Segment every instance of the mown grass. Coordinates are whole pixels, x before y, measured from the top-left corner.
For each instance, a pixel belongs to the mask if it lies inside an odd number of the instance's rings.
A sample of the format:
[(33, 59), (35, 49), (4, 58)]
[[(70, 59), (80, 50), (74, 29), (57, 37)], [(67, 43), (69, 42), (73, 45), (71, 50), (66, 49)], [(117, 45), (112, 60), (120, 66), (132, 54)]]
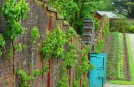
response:
[(116, 84), (127, 85), (134, 85), (134, 81), (127, 81), (115, 80), (111, 80), (108, 82), (112, 84)]

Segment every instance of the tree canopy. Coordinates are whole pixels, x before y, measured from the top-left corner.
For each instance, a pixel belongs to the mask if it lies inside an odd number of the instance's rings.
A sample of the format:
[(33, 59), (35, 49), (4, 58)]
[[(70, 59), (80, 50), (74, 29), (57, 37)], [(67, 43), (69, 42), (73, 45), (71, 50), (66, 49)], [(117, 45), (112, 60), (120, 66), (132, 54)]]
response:
[(117, 13), (127, 16), (125, 17), (134, 18), (134, 14), (133, 16), (134, 12), (134, 0), (111, 0), (112, 6), (108, 9), (114, 11), (116, 13)]
[(57, 9), (60, 14), (64, 16), (64, 19), (68, 21), (69, 23), (75, 30), (78, 34), (82, 34), (83, 30), (84, 23), (84, 19), (88, 16), (94, 15), (94, 13), (98, 10), (103, 10), (106, 6), (105, 2), (106, 3), (110, 0), (49, 0), (48, 3), (52, 6)]

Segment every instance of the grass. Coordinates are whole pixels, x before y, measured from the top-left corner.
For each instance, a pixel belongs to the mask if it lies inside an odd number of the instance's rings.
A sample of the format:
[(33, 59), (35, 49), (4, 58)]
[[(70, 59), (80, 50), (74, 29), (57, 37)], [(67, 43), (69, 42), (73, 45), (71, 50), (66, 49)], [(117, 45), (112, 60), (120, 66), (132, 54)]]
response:
[(116, 84), (127, 85), (134, 85), (134, 81), (127, 81), (115, 80), (111, 80), (108, 82), (112, 84)]

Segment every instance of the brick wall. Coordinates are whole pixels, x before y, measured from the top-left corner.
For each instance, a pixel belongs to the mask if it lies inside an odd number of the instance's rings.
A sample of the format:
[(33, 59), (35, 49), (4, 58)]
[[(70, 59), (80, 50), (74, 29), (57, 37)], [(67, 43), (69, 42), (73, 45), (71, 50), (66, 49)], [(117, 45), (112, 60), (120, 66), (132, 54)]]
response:
[[(59, 73), (62, 67), (62, 59), (59, 59), (53, 58), (49, 61), (43, 59), (42, 55), (40, 50), (44, 39), (45, 39), (46, 34), (46, 30), (49, 29), (53, 30), (53, 29), (57, 27), (55, 26), (62, 23), (62, 29), (65, 33), (69, 27), (69, 25), (68, 24), (64, 24), (64, 20), (61, 18), (59, 18), (57, 12), (49, 7), (44, 8), (42, 5), (37, 5), (34, 0), (28, 0), (30, 5), (31, 10), (30, 10), (29, 14), (29, 18), (23, 21), (22, 22), (24, 27), (27, 28), (25, 34), (21, 35), (19, 39), (13, 42), (16, 44), (16, 45), (20, 43), (27, 45), (27, 48), (26, 48), (19, 52), (15, 51), (14, 55), (10, 61), (7, 57), (7, 55), (10, 49), (13, 49), (11, 41), (6, 41), (6, 49), (3, 53), (2, 57), (0, 57), (0, 87), (20, 87), (20, 78), (17, 74), (17, 71), (18, 67), (22, 67), (22, 69), (29, 73), (33, 70), (38, 69), (40, 70), (44, 64), (46, 64), (50, 63), (50, 73), (48, 73), (45, 75), (36, 77), (35, 79), (30, 82), (31, 86), (32, 87), (57, 87), (57, 82), (60, 76), (60, 73)], [(29, 36), (30, 30), (35, 26), (37, 26), (39, 30), (41, 36), (39, 40), (36, 42), (40, 43), (41, 46), (36, 49), (34, 49), (38, 47), (37, 46), (36, 44), (31, 45), (30, 40), (31, 39)], [(77, 34), (76, 36), (72, 38), (72, 43), (78, 45), (76, 46), (80, 49), (82, 49), (86, 46), (81, 42), (81, 40)], [(76, 75), (76, 69), (75, 65), (72, 69), (68, 70), (68, 74), (70, 75), (70, 81), (69, 79), (70, 87), (72, 87), (72, 83), (74, 78)], [(0, 33), (3, 33), (5, 29), (6, 23), (6, 22), (0, 13)], [(0, 9), (1, 9), (5, 1), (6, 0), (0, 0)], [(79, 58), (78, 59), (80, 64), (81, 58), (81, 54), (79, 54)], [(47, 2), (43, 1), (42, 2), (47, 4)]]

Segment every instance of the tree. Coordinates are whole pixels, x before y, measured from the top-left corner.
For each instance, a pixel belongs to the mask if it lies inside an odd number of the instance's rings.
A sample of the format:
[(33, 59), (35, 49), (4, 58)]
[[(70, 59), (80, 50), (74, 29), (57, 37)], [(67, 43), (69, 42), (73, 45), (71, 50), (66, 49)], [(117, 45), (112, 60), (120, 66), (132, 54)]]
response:
[(134, 18), (134, 14), (133, 16), (134, 12), (134, 0), (111, 0), (111, 1), (112, 6), (108, 9), (114, 11), (116, 13), (117, 13), (127, 16), (125, 17), (129, 17)]
[(58, 12), (64, 16), (64, 19), (68, 21), (69, 23), (75, 30), (78, 34), (82, 34), (83, 30), (84, 22), (84, 20), (87, 16), (92, 15), (99, 9), (100, 10), (104, 9), (106, 6), (107, 5), (103, 3), (105, 3), (109, 0), (49, 0), (49, 4), (54, 7), (58, 10)]

